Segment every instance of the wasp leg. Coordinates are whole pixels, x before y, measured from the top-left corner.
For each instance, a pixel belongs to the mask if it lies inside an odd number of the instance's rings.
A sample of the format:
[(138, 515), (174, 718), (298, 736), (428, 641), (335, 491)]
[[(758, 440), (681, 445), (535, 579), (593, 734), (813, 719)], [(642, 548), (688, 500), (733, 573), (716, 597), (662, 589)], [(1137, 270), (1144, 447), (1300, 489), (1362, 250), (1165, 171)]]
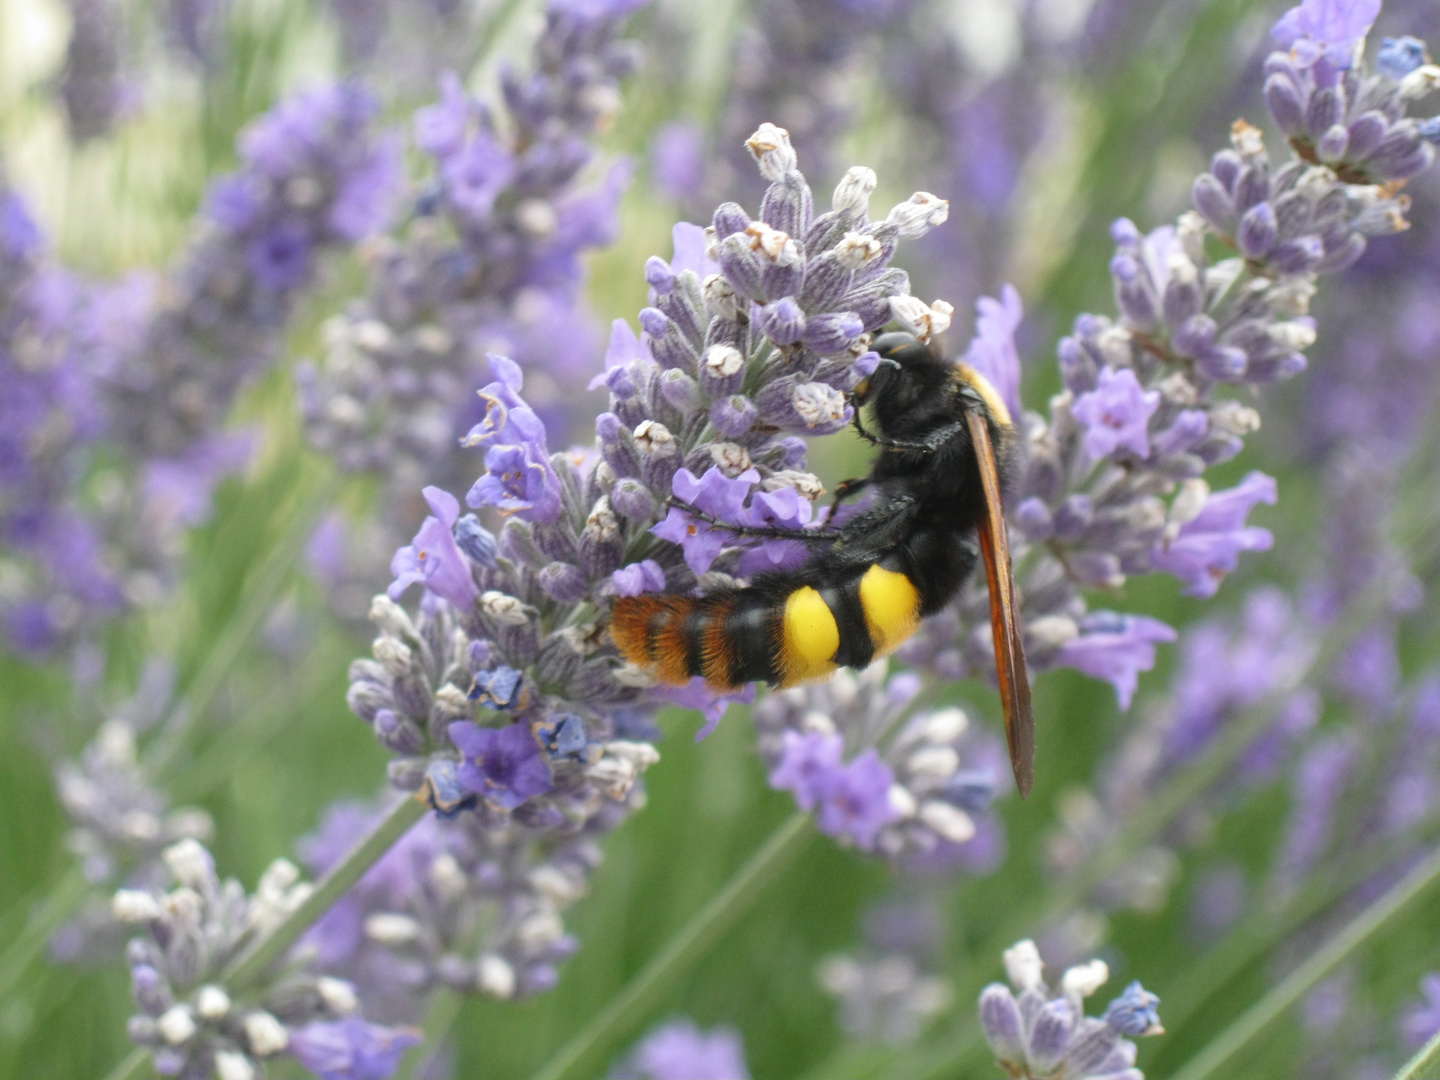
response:
[(812, 529), (794, 529), (772, 526), (751, 526), (723, 521), (691, 504), (672, 495), (667, 501), (667, 506), (678, 509), (716, 528), (728, 531), (738, 536), (758, 538), (788, 539), (809, 543), (832, 544), (839, 535), (839, 530), (822, 528)]
[(888, 448), (934, 452), (943, 446), (963, 430), (963, 424), (956, 422), (938, 428), (920, 440), (898, 440), (863, 432), (864, 437), (874, 444)]
[(831, 503), (827, 520), (832, 520), (841, 503), (870, 486), (872, 482), (867, 476), (845, 480), (836, 485), (834, 498)]

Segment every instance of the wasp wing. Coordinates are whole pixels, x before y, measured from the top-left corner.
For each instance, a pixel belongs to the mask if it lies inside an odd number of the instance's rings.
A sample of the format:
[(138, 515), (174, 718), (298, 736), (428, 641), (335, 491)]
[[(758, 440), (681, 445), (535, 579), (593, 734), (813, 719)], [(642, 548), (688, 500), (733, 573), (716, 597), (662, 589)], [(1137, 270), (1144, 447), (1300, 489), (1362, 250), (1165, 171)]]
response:
[(986, 418), (980, 411), (967, 411), (968, 428), (975, 448), (985, 503), (977, 532), (987, 576), (998, 681), (1013, 772), (1021, 798), (1027, 797), (1033, 785), (1034, 742), (1034, 721), (1021, 630), (1016, 617), (1013, 580), (1007, 530), (1002, 505), (1000, 479)]

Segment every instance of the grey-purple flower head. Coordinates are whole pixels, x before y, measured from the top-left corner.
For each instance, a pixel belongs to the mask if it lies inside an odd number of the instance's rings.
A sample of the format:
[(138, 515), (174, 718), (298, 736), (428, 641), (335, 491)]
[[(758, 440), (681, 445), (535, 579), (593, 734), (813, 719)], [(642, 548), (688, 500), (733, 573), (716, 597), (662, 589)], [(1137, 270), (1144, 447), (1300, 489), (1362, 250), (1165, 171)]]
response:
[(1101, 1019), (1084, 1015), (1084, 1002), (1110, 978), (1105, 962), (1096, 959), (1064, 971), (1058, 990), (1053, 990), (1042, 980), (1043, 962), (1034, 942), (1025, 939), (1004, 953), (1010, 987), (995, 982), (984, 989), (979, 1000), (980, 1021), (987, 1040), (1008, 1075), (1022, 1080), (1145, 1080), (1135, 1066), (1136, 1048), (1129, 1038), (1162, 1034), (1158, 1013), (1159, 999), (1135, 982), (1111, 1002)]

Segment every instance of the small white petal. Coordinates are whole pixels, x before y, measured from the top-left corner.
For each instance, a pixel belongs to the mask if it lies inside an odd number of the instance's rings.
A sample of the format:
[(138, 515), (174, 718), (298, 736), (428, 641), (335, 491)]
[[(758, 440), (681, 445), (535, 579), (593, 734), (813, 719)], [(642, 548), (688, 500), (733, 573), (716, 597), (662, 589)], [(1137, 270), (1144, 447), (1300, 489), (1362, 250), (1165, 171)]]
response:
[(261, 1009), (246, 1015), (243, 1022), (244, 1031), (251, 1050), (256, 1056), (265, 1057), (283, 1051), (289, 1044), (288, 1032), (278, 1019), (271, 1014)]
[(968, 727), (968, 718), (960, 708), (951, 707), (934, 711), (927, 717), (922, 728), (922, 736), (926, 741), (937, 744), (949, 743), (960, 737)]
[(1071, 967), (1064, 972), (1061, 982), (1061, 989), (1067, 995), (1083, 998), (1091, 996), (1109, 980), (1109, 968), (1103, 960), (1095, 959), (1085, 964)]
[(254, 1065), (246, 1055), (236, 1051), (222, 1050), (216, 1052), (214, 1059), (214, 1068), (216, 1080), (255, 1080), (256, 1072)]
[(796, 169), (798, 158), (790, 142), (788, 131), (766, 121), (746, 142), (745, 147), (755, 161), (763, 178), (773, 181), (781, 179), (785, 174)]
[(350, 1015), (358, 1011), (359, 1007), (358, 997), (352, 984), (347, 981), (322, 975), (317, 981), (317, 989), (328, 1011), (332, 1014), (338, 1016)]
[(208, 1020), (218, 1020), (222, 1018), (230, 1011), (231, 1005), (230, 996), (220, 987), (213, 984), (202, 986), (196, 994), (195, 1002), (196, 1010), (201, 1017)]
[(1035, 943), (1030, 939), (1024, 939), (1002, 953), (1008, 979), (1017, 990), (1031, 989), (1041, 985), (1044, 965)]
[(417, 940), (421, 935), (421, 928), (418, 922), (409, 916), (397, 913), (381, 912), (367, 916), (364, 925), (365, 935), (372, 940), (384, 944), (402, 944)]
[(516, 988), (516, 977), (513, 967), (501, 957), (491, 954), (480, 957), (477, 967), (479, 988), (482, 992), (499, 999), (507, 999), (513, 996)]
[(835, 189), (832, 201), (832, 208), (839, 213), (865, 214), (868, 210), (870, 197), (875, 190), (878, 182), (877, 176), (873, 170), (864, 166), (853, 166), (847, 172)]
[(163, 910), (158, 900), (151, 894), (141, 890), (122, 889), (117, 891), (112, 899), (111, 908), (112, 915), (119, 921), (134, 923), (151, 921), (162, 917)]
[(177, 1004), (160, 1016), (156, 1023), (161, 1036), (172, 1045), (180, 1045), (193, 1037), (198, 1030), (189, 1006), (184, 1004)]
[(944, 838), (954, 843), (965, 843), (974, 837), (976, 829), (973, 819), (964, 811), (950, 804), (936, 800), (924, 802), (920, 807), (918, 817), (926, 825)]

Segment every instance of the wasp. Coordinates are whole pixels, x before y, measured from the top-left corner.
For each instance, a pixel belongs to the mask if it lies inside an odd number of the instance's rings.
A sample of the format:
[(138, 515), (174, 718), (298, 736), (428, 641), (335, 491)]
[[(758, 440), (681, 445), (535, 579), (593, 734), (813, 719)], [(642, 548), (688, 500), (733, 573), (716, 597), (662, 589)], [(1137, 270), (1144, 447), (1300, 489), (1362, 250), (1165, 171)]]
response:
[(875, 495), (869, 506), (838, 528), (801, 530), (754, 528), (719, 522), (689, 507), (698, 517), (742, 535), (796, 539), (816, 547), (800, 569), (759, 574), (747, 587), (721, 588), (701, 597), (657, 593), (616, 600), (610, 632), (622, 656), (667, 683), (680, 683), (698, 675), (720, 690), (762, 680), (779, 689), (822, 677), (842, 666), (861, 667), (892, 652), (916, 631), (922, 619), (950, 603), (980, 560), (986, 569), (998, 681), (1013, 772), (1023, 798), (1033, 785), (1033, 716), (1002, 501), (1003, 481), (1015, 467), (1019, 441), (1008, 409), (992, 385), (968, 364), (950, 362), (909, 333), (884, 333), (872, 343), (881, 363), (851, 393), (856, 429), (878, 449), (868, 476), (839, 484), (835, 505), (869, 488)]

